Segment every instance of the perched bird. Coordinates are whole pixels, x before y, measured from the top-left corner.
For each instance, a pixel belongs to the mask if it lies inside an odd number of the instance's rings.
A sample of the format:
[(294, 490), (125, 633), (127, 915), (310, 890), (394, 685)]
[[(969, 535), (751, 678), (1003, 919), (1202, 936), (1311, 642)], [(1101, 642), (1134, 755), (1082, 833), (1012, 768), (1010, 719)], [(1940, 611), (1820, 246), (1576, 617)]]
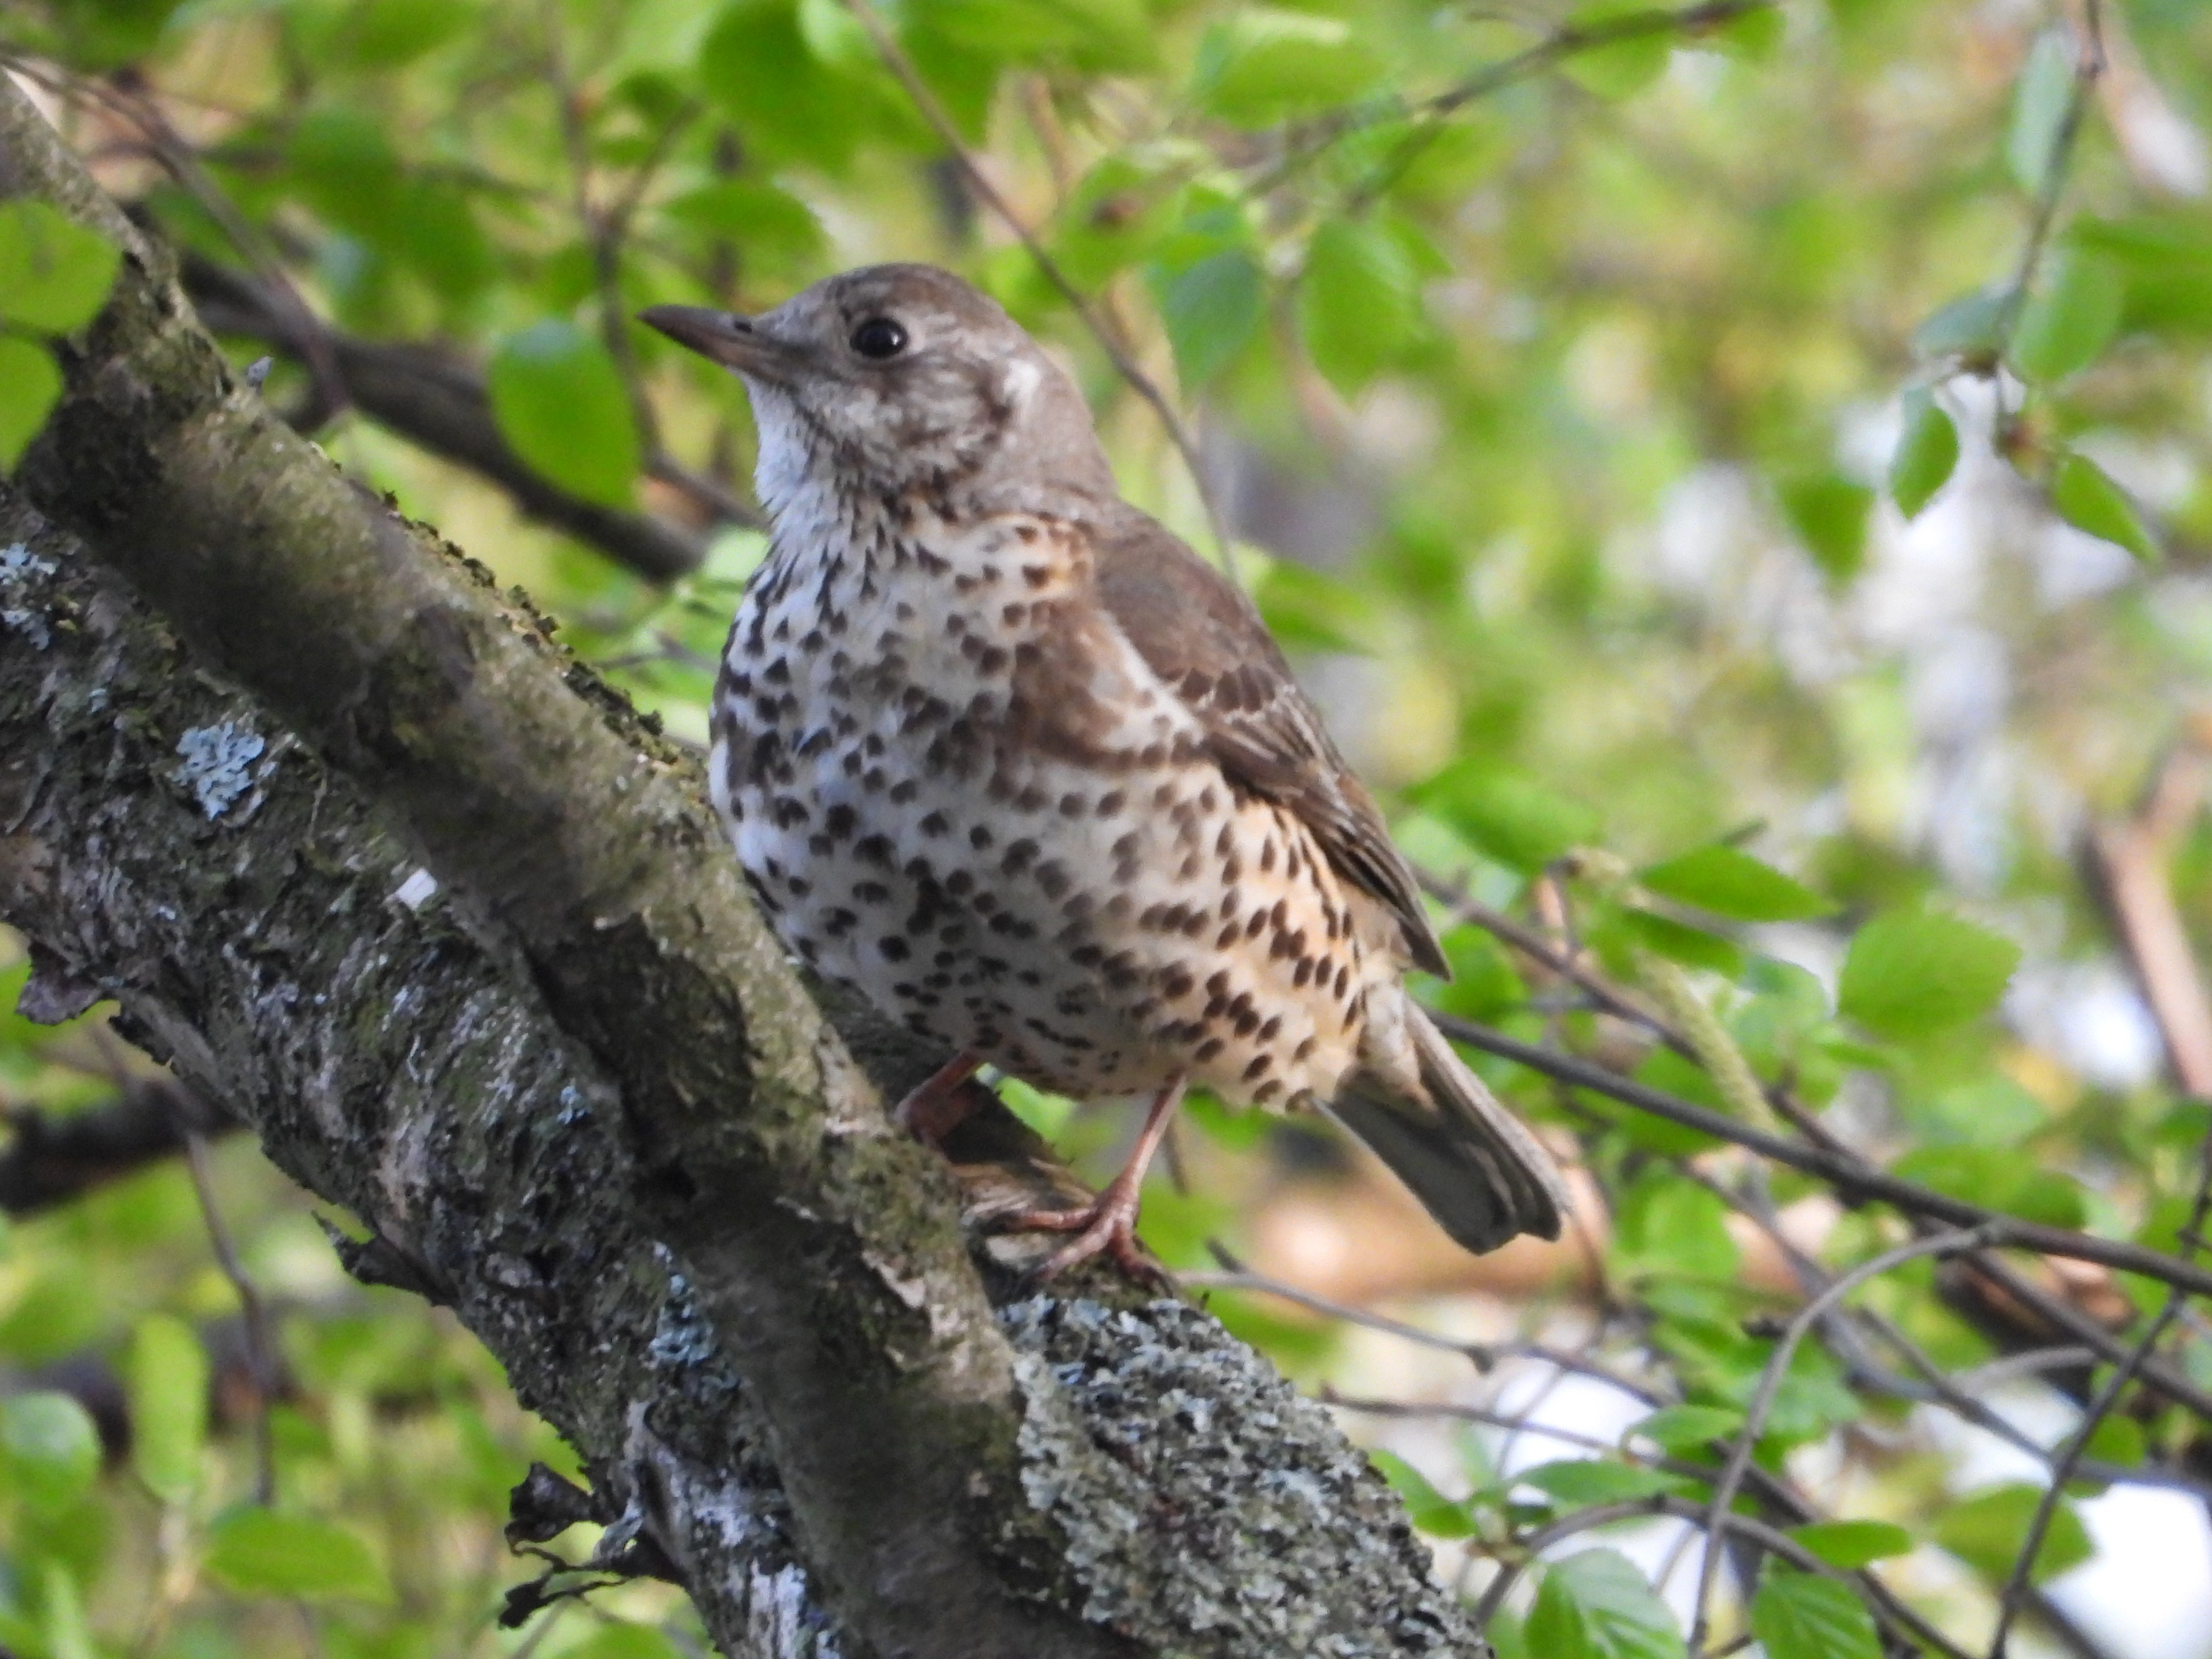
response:
[(933, 1139), (962, 1082), (983, 1063), (1071, 1097), (1148, 1096), (1151, 1111), (1130, 1163), (1087, 1210), (1030, 1212), (1018, 1224), (1075, 1231), (1044, 1272), (1106, 1250), (1131, 1268), (1142, 1174), (1187, 1086), (1205, 1086), (1230, 1105), (1328, 1111), (1382, 1156), (1455, 1240), (1481, 1252), (1524, 1231), (1556, 1237), (1567, 1200), (1548, 1156), (1458, 1059), (1402, 985), (1408, 968), (1449, 971), (1410, 872), (1247, 599), (1159, 524), (1121, 500), (1079, 389), (998, 304), (946, 271), (894, 264), (834, 276), (755, 319), (698, 307), (656, 306), (641, 320), (743, 379), (758, 426), (757, 490), (772, 523), (772, 548), (737, 611), (712, 707), (711, 790), (757, 899), (790, 951), (956, 1056), (899, 1108), (901, 1121)]

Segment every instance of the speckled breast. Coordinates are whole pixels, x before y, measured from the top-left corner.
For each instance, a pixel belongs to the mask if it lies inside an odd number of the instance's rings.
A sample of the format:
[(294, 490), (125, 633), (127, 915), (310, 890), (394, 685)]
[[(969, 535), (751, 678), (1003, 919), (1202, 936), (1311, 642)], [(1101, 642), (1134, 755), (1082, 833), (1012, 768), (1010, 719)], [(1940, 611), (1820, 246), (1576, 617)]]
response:
[(1273, 804), (1235, 792), (1205, 753), (1202, 732), (1090, 599), (1088, 561), (1079, 533), (1055, 522), (1002, 517), (961, 526), (913, 511), (843, 525), (815, 521), (803, 541), (786, 530), (737, 614), (715, 697), (712, 790), (755, 891), (786, 945), (816, 970), (853, 987), (915, 1031), (1060, 1092), (1101, 1097), (1154, 1090), (1180, 1069), (1233, 1103), (1281, 1103), (1310, 1091), (1326, 1100), (1358, 1055), (1366, 991), (1395, 969), (1361, 944), (1350, 899), (1300, 823)]

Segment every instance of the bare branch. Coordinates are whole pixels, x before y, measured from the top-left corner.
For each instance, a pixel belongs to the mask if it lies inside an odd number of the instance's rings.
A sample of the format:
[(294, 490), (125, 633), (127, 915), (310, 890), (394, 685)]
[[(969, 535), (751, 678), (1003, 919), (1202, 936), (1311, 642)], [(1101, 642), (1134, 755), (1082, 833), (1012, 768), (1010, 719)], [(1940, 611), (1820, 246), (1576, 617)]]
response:
[(0, 1155), (0, 1211), (13, 1216), (30, 1215), (69, 1203), (100, 1186), (181, 1153), (191, 1129), (211, 1135), (237, 1127), (234, 1120), (210, 1109), (180, 1085), (167, 1079), (135, 1079), (111, 1103), (59, 1117), (25, 1108), (7, 1115), (12, 1138)]
[(1907, 1213), (1952, 1226), (1972, 1227), (2002, 1223), (2010, 1244), (2047, 1255), (2099, 1263), (2201, 1295), (2212, 1294), (2212, 1272), (2164, 1252), (2008, 1216), (1895, 1177), (1849, 1152), (1796, 1142), (1746, 1125), (1571, 1055), (1528, 1045), (1474, 1022), (1447, 1015), (1432, 1014), (1442, 1030), (1461, 1042), (1677, 1124), (1751, 1149), (1763, 1157), (1832, 1182), (1846, 1197), (1879, 1200)]
[(1767, 1362), (1720, 1478), (1716, 1483), (1705, 1523), (1710, 1541), (1703, 1555), (1688, 1647), (1693, 1654), (1702, 1652), (1719, 1560), (1717, 1541), (1732, 1518), (1731, 1507), (1794, 1354), (1806, 1333), (1853, 1290), (1910, 1261), (1932, 1255), (1954, 1255), (2008, 1243), (2008, 1228), (2002, 1223), (1989, 1223), (1969, 1231), (1916, 1240), (1885, 1252), (1842, 1275), (1791, 1318)]
[[(477, 369), (434, 347), (368, 341), (314, 324), (310, 337), (324, 343), (349, 400), (369, 417), (430, 453), (475, 471), (506, 492), (525, 514), (580, 539), (651, 581), (668, 581), (694, 570), (705, 556), (705, 543), (696, 533), (659, 518), (611, 507), (575, 496), (537, 472), (514, 451), (493, 418), (483, 375)], [(215, 332), (254, 339), (296, 356), (306, 349), (298, 320), (275, 307), (254, 280), (190, 253), (184, 259), (185, 286), (206, 326)], [(721, 491), (708, 505), (716, 515), (738, 523), (757, 523), (757, 515)]]

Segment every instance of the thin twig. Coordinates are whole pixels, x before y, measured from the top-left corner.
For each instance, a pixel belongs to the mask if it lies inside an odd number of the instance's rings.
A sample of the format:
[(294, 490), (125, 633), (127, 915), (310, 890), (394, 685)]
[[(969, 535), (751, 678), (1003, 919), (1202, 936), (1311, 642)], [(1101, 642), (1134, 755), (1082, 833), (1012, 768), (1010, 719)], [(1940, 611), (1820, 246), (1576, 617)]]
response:
[(1709, 1540), (1702, 1560), (1688, 1648), (1693, 1655), (1702, 1651), (1719, 1560), (1718, 1542), (1734, 1501), (1797, 1346), (1807, 1332), (1855, 1289), (1905, 1263), (1923, 1257), (1948, 1255), (1990, 1248), (2007, 1242), (2009, 1228), (2002, 1222), (1990, 1222), (1966, 1231), (1914, 1240), (1879, 1255), (1842, 1275), (1791, 1318), (1767, 1362), (1719, 1480), (1716, 1482), (1705, 1523)]
[(2031, 212), (2027, 234), (1998, 314), (1997, 339), (2000, 351), (2008, 344), (2049, 245), (2070, 173), (2072, 159), (2095, 86), (2107, 67), (2102, 37), (2101, 0), (2084, 0), (2081, 28), (2075, 72), (2068, 100)]
[(1846, 1152), (1802, 1144), (1746, 1125), (1575, 1056), (1521, 1042), (1488, 1027), (1450, 1015), (1432, 1012), (1431, 1017), (1450, 1038), (1721, 1140), (1743, 1146), (1773, 1161), (1820, 1177), (1850, 1195), (1881, 1200), (1910, 1214), (1955, 1227), (2002, 1224), (2011, 1245), (2046, 1255), (2098, 1263), (2201, 1295), (2212, 1295), (2212, 1271), (2162, 1252), (2010, 1216), (1900, 1179)]
[(215, 1193), (207, 1140), (196, 1131), (188, 1131), (185, 1139), (187, 1165), (211, 1248), (219, 1268), (240, 1301), (248, 1365), (254, 1394), (253, 1428), (256, 1457), (256, 1498), (264, 1506), (273, 1502), (276, 1492), (271, 1413), (276, 1389), (276, 1364), (266, 1306), (237, 1253)]
[(2177, 746), (2160, 767), (2145, 800), (2131, 818), (2093, 830), (2085, 850), (2094, 888), (2111, 914), (2113, 927), (2160, 1032), (2174, 1079), (2190, 1094), (2212, 1100), (2212, 1002), (2175, 900), (2167, 864), (2174, 846), (2204, 802), (2209, 769), (2203, 748), (2194, 738)]
[(1589, 1376), (1654, 1407), (1668, 1403), (1665, 1397), (1583, 1357), (1545, 1344), (1525, 1342), (1492, 1344), (1461, 1340), (1334, 1300), (1250, 1269), (1217, 1247), (1217, 1254), (1229, 1264), (1225, 1272), (1181, 1272), (1175, 1276), (1178, 1285), (1190, 1289), (1229, 1291), (1265, 1295), (1426, 1347), (1460, 1355), (1486, 1372), (1507, 1358), (1528, 1359)]
[(880, 58), (951, 156), (967, 185), (1017, 239), (1041, 273), (1065, 301), (1109, 358), (1119, 376), (1153, 410), (1188, 471), (1202, 505), (1224, 572), (1235, 580), (1235, 555), (1226, 524), (1208, 487), (1196, 446), (1169, 398), (1136, 362), (1133, 352), (990, 179), (961, 137), (957, 128), (896, 41), (871, 0), (844, 0), (844, 3), (870, 37)]
[[(1503, 1563), (1470, 1616), (1478, 1632), (1486, 1629), (1520, 1576), (1549, 1547), (1568, 1537), (1626, 1520), (1671, 1516), (1702, 1524), (1708, 1518), (1703, 1506), (1674, 1494), (1657, 1494), (1651, 1497), (1579, 1510), (1531, 1534), (1523, 1542), (1521, 1559)], [(1722, 1525), (1808, 1571), (1848, 1583), (1849, 1576), (1826, 1563), (1788, 1534), (1750, 1516), (1733, 1513), (1724, 1516)]]
[(43, 64), (35, 65), (11, 54), (6, 58), (9, 67), (67, 100), (96, 102), (139, 131), (148, 153), (197, 202), (268, 287), (271, 302), (291, 324), (326, 418), (345, 409), (349, 398), (314, 313), (261, 234), (207, 173), (195, 148), (178, 133), (153, 98)]
[[(2006, 1659), (2009, 1634), (2025, 1592), (2033, 1581), (2033, 1565), (2043, 1547), (2067, 1483), (2080, 1465), (2090, 1440), (2149, 1358), (2159, 1340), (2184, 1309), (2185, 1293), (2178, 1288), (2170, 1290), (2163, 1304), (2124, 1362), (2118, 1365), (2088, 1406), (2051, 1467), (2051, 1476), (1999, 1596), (1998, 1615), (1989, 1652), (1990, 1659)], [(2212, 1132), (2200, 1144), (2197, 1179), (2188, 1222), (2179, 1231), (2184, 1250), (2193, 1255), (2212, 1208)]]
[(658, 421), (629, 331), (629, 315), (620, 291), (622, 242), (627, 222), (598, 212), (591, 200), (592, 163), (580, 91), (570, 77), (562, 37), (559, 4), (549, 0), (540, 7), (549, 78), (568, 167), (572, 207), (591, 255), (603, 341), (624, 387), (641, 449), (649, 456), (662, 449)]
[(1710, 0), (1687, 8), (1617, 14), (1585, 23), (1561, 25), (1522, 52), (1483, 68), (1446, 91), (1413, 105), (1411, 113), (1422, 123), (1399, 143), (1370, 176), (1351, 194), (1346, 210), (1357, 214), (1388, 191), (1435, 141), (1445, 119), (1462, 107), (1552, 68), (1566, 58), (1601, 48), (1673, 33), (1689, 37), (1711, 31), (1750, 13), (1771, 9), (1779, 0)]

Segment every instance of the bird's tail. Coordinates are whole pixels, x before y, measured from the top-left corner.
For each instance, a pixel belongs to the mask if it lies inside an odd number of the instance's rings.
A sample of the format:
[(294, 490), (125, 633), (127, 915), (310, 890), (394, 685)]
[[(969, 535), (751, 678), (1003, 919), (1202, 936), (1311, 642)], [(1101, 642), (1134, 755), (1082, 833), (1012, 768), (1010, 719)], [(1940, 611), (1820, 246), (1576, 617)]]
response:
[(1404, 1032), (1418, 1069), (1419, 1095), (1370, 1067), (1355, 1073), (1327, 1109), (1388, 1164), (1452, 1238), (1473, 1252), (1488, 1252), (1522, 1232), (1557, 1239), (1571, 1201), (1556, 1165), (1534, 1138), (1467, 1066), (1418, 1006), (1404, 1000)]

